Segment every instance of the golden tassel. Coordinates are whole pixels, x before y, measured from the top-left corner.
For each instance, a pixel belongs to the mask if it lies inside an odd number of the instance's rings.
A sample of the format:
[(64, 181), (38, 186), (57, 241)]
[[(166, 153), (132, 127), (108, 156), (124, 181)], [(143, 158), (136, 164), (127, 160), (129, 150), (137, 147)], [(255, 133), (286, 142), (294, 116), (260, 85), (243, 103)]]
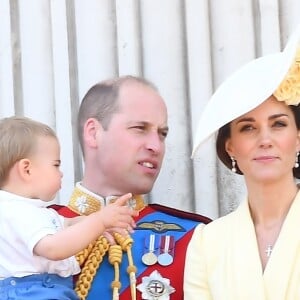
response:
[(109, 257), (108, 259), (111, 265), (112, 264), (114, 266), (115, 274), (115, 278), (111, 285), (113, 290), (113, 300), (118, 300), (119, 298), (119, 291), (121, 287), (119, 265), (122, 261), (122, 249), (120, 245), (111, 245), (109, 249)]
[(133, 263), (133, 258), (131, 248), (133, 243), (133, 239), (128, 235), (126, 238), (121, 235), (117, 233), (114, 233), (114, 237), (115, 239), (122, 248), (122, 250), (127, 252), (128, 260), (129, 266), (128, 264), (127, 272), (129, 275), (130, 282), (131, 296), (132, 300), (136, 300), (136, 275), (137, 269), (135, 265)]
[(92, 282), (101, 263), (105, 255), (109, 248), (109, 244), (106, 238), (101, 235), (94, 244), (92, 248), (89, 245), (90, 252), (85, 262), (78, 279), (76, 283), (75, 291), (81, 300), (85, 300), (91, 287)]

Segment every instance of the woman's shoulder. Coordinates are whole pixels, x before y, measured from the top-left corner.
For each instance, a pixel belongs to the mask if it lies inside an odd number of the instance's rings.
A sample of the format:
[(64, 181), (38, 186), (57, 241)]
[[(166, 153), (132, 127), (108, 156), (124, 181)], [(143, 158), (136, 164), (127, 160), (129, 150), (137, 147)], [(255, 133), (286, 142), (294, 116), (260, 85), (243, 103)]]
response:
[(220, 217), (207, 224), (202, 226), (203, 227), (199, 229), (205, 237), (215, 237), (216, 235), (220, 237), (221, 239), (223, 235), (225, 239), (238, 225), (241, 217), (247, 208), (245, 204), (246, 203), (241, 203), (238, 207), (238, 208), (231, 212), (226, 215)]
[(231, 224), (234, 219), (235, 215), (236, 215), (236, 211), (232, 211), (234, 212), (231, 212), (226, 215), (220, 217), (214, 220), (205, 226), (205, 231), (213, 231), (221, 229), (225, 227), (226, 227)]

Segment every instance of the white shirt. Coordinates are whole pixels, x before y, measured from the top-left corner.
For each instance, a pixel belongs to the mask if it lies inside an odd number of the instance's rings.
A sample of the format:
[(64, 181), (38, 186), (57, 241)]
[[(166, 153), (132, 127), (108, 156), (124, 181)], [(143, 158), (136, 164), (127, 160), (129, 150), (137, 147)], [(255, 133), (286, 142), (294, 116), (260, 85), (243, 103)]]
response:
[(0, 190), (0, 280), (11, 276), (20, 277), (33, 274), (46, 273), (57, 274), (64, 277), (76, 274), (80, 272), (79, 266), (74, 256), (60, 261), (53, 261), (43, 257), (34, 255), (33, 249), (39, 240), (47, 235), (55, 233), (64, 228), (64, 218), (58, 214), (55, 210), (47, 208), (48, 203), (37, 199), (30, 199)]

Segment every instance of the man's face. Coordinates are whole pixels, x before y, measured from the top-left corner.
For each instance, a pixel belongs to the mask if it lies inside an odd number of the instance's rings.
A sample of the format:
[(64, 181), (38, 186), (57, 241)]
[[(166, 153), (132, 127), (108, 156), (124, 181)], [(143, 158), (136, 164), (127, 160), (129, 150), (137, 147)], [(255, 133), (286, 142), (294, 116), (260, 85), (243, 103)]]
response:
[(167, 110), (164, 102), (157, 92), (148, 86), (139, 83), (132, 82), (124, 84), (121, 88), (119, 96), (119, 110), (113, 116), (107, 130), (101, 130), (98, 137), (98, 152), (97, 159), (101, 170), (102, 184), (114, 194), (122, 194), (126, 192), (131, 192), (135, 194), (144, 194), (150, 191), (159, 173), (164, 155), (165, 151), (165, 139), (168, 133), (167, 118)]

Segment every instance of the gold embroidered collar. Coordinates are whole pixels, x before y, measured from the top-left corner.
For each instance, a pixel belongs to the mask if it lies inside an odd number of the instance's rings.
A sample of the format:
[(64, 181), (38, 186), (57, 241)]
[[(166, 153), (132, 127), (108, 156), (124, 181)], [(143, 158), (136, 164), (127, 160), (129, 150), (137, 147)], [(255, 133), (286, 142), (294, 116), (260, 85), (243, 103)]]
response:
[[(82, 186), (80, 182), (78, 182), (75, 187), (71, 196), (68, 206), (71, 210), (81, 215), (88, 215), (94, 212), (99, 210), (106, 205), (110, 203), (115, 201), (118, 196), (111, 196), (103, 197), (92, 192)], [(138, 211), (145, 207), (145, 203), (142, 195), (135, 195), (129, 200), (128, 205)]]

